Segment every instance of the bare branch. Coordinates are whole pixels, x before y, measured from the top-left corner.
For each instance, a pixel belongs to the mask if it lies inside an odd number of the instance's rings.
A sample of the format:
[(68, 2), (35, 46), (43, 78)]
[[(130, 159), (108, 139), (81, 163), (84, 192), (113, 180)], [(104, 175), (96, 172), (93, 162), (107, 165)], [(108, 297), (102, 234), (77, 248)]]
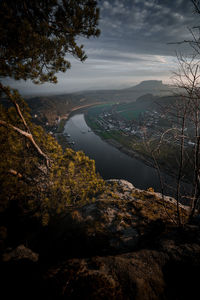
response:
[(16, 111), (26, 130), (27, 131), (22, 130), (19, 128), (2, 120), (0, 120), (0, 125), (4, 126), (5, 127), (10, 128), (16, 131), (20, 134), (28, 138), (32, 145), (39, 154), (40, 156), (44, 158), (47, 166), (48, 168), (50, 164), (50, 160), (48, 157), (41, 149), (35, 141), (35, 140), (25, 119), (18, 104), (15, 99), (9, 88), (4, 86), (0, 83), (0, 89), (6, 94), (8, 98), (14, 106)]
[(25, 132), (27, 131), (22, 130), (19, 128), (13, 125), (2, 120), (0, 120), (0, 125), (5, 127), (8, 128), (9, 128), (17, 132), (21, 135), (27, 138), (31, 143), (35, 149), (39, 154), (41, 157), (45, 159), (47, 166), (49, 166), (50, 161), (47, 155), (44, 153), (43, 152), (37, 144), (34, 139), (32, 135), (32, 134)]

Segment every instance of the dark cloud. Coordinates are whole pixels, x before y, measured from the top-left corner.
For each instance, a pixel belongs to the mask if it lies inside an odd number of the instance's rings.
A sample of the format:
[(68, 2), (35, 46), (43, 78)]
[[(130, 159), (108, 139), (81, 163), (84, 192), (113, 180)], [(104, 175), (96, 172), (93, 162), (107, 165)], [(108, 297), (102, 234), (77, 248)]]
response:
[(114, 40), (114, 46), (123, 46), (128, 49), (133, 48), (134, 51), (141, 53), (147, 53), (165, 55), (173, 55), (174, 47), (166, 47), (167, 44), (173, 42), (177, 42), (188, 37), (189, 33), (187, 28), (195, 25), (195, 18), (193, 4), (187, 0), (154, 0), (135, 0), (131, 1), (127, 0), (122, 1), (118, 0), (111, 1), (101, 1), (101, 20), (100, 24), (102, 32), (101, 40), (108, 42), (109, 39)]
[(101, 13), (101, 18), (99, 24), (101, 31), (101, 36), (97, 39), (84, 40), (80, 39), (80, 42), (84, 44), (88, 57), (87, 61), (83, 64), (69, 57), (69, 59), (72, 63), (72, 69), (65, 74), (59, 73), (58, 75), (59, 83), (55, 86), (48, 84), (39, 87), (33, 88), (29, 81), (25, 86), (21, 82), (16, 86), (25, 92), (29, 91), (46, 92), (70, 92), (76, 90), (103, 88), (113, 88), (131, 85), (143, 80), (150, 79), (162, 79), (167, 83), (175, 64), (175, 50), (187, 51), (186, 45), (182, 45), (181, 50), (177, 44), (171, 44), (191, 38), (188, 28), (198, 25), (199, 16), (194, 13), (194, 8), (190, 0), (99, 0), (99, 5)]

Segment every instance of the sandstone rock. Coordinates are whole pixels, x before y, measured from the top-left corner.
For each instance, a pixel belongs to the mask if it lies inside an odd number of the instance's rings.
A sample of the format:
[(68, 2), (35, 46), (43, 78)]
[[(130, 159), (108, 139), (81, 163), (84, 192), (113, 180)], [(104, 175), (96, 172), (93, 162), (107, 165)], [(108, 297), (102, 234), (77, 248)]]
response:
[(6, 262), (10, 261), (12, 260), (17, 261), (25, 259), (29, 260), (33, 262), (37, 262), (39, 258), (39, 254), (35, 253), (30, 249), (28, 248), (23, 245), (19, 245), (18, 247), (13, 250), (3, 254), (3, 261)]
[[(132, 251), (140, 245), (156, 243), (157, 238), (165, 229), (165, 224), (173, 224), (173, 220), (176, 220), (176, 204), (172, 201), (166, 201), (163, 205), (163, 199), (159, 194), (152, 191), (146, 191), (137, 189), (131, 184), (123, 180), (110, 180), (111, 189), (107, 193), (99, 195), (95, 202), (89, 203), (82, 206), (71, 207), (70, 210), (62, 220), (60, 220), (51, 233), (49, 238), (45, 236), (41, 237), (41, 244), (44, 249), (43, 256), (59, 253), (59, 254), (73, 256), (79, 253), (81, 248), (81, 255), (102, 255), (109, 254), (114, 252), (119, 253)], [(186, 211), (183, 207), (182, 216), (186, 218)]]
[(121, 187), (126, 190), (126, 189), (128, 190), (132, 190), (134, 188), (133, 184), (123, 179), (109, 179), (111, 180), (107, 180), (107, 182), (113, 184), (111, 183), (116, 183)]
[(150, 250), (146, 249), (135, 252), (113, 256), (101, 257), (95, 257), (84, 259), (71, 259), (59, 267), (48, 270), (47, 279), (55, 295), (61, 299), (91, 299), (95, 300), (99, 299), (112, 300), (173, 300), (194, 299), (195, 292), (198, 292), (198, 279), (194, 273), (200, 268), (199, 256), (200, 246), (192, 244), (189, 249), (185, 244), (180, 247), (172, 243), (165, 251)]

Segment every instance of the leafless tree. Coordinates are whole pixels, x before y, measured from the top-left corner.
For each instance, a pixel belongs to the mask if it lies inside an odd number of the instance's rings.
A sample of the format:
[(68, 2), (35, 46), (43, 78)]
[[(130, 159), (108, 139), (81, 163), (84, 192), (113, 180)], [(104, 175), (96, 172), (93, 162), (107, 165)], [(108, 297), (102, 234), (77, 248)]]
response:
[[(174, 163), (172, 167), (173, 175), (175, 179), (174, 186), (174, 195), (177, 202), (177, 216), (178, 224), (181, 225), (182, 221), (181, 219), (180, 204), (183, 200), (187, 200), (190, 207), (190, 214), (189, 218), (191, 221), (200, 208), (200, 64), (199, 53), (188, 56), (178, 55), (178, 70), (174, 74), (173, 80), (178, 92), (174, 96), (172, 99), (174, 100), (162, 107), (165, 117), (168, 121), (168, 128), (165, 128), (160, 134), (160, 138), (152, 143), (151, 152), (160, 180), (162, 193), (164, 193), (163, 190), (164, 180), (161, 175), (159, 156), (164, 144), (169, 151), (171, 146), (174, 148)], [(189, 182), (192, 187), (186, 192), (184, 188), (185, 182)]]
[[(191, 195), (191, 205), (190, 220), (194, 216), (195, 212), (198, 207), (200, 195), (200, 162), (199, 158), (200, 154), (200, 66), (199, 53), (195, 51), (193, 55), (189, 57), (184, 57), (180, 54), (178, 58), (179, 66), (179, 70), (175, 74), (176, 85), (182, 90), (182, 95), (181, 95), (179, 116), (180, 120), (181, 140), (181, 151), (179, 167), (178, 186), (181, 179), (183, 166), (184, 162), (184, 153), (187, 157), (189, 154), (188, 161), (192, 169), (191, 172), (192, 177), (191, 179), (193, 188)], [(179, 189), (177, 186), (177, 196), (178, 198)], [(192, 148), (189, 152), (188, 150), (189, 145)], [(187, 129), (187, 135), (185, 131), (186, 131)]]
[[(183, 199), (188, 200), (190, 207), (190, 211), (189, 220), (191, 221), (195, 215), (200, 213), (200, 26), (196, 26), (190, 29), (191, 39), (186, 40), (176, 43), (179, 44), (186, 44), (190, 46), (190, 54), (185, 55), (177, 54), (178, 68), (177, 72), (174, 73), (173, 82), (177, 89), (177, 92), (175, 93), (173, 102), (162, 107), (165, 117), (168, 121), (169, 126), (160, 132), (160, 138), (155, 140), (150, 144), (154, 146), (149, 148), (156, 167), (158, 172), (162, 193), (164, 193), (164, 179), (162, 178), (159, 157), (159, 155), (162, 150), (163, 145), (167, 145), (168, 150), (173, 144), (174, 148), (174, 168), (176, 169), (173, 175), (175, 179), (174, 190), (174, 195), (177, 202), (177, 218), (179, 226), (182, 222), (181, 218), (180, 203)], [(194, 6), (196, 14), (200, 15), (200, 0), (191, 0)], [(193, 186), (186, 192), (184, 187), (186, 180)]]

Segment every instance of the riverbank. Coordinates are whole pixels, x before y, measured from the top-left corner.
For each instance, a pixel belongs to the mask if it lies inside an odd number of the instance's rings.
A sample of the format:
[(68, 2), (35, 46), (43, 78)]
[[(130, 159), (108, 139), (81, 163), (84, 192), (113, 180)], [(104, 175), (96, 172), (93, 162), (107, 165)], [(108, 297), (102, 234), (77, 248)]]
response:
[[(144, 154), (133, 149), (129, 149), (113, 138), (105, 138), (103, 134), (99, 131), (94, 128), (87, 118), (86, 115), (84, 115), (86, 124), (90, 127), (93, 132), (99, 136), (102, 140), (106, 142), (112, 146), (116, 148), (125, 154), (126, 154), (130, 157), (135, 158), (141, 161), (147, 165), (148, 166), (155, 168), (155, 164), (153, 160), (153, 158), (151, 158), (148, 156), (144, 155)], [(162, 168), (162, 171), (166, 173), (171, 176), (170, 170), (166, 168)]]
[(117, 141), (113, 139), (103, 139), (104, 138), (100, 136), (102, 139), (122, 152), (130, 156), (140, 160), (150, 167), (154, 167), (153, 159), (152, 161), (150, 158), (146, 157), (140, 153), (136, 151), (126, 148)]
[[(95, 123), (91, 122), (89, 118), (88, 120), (86, 113), (85, 116), (85, 121), (90, 128), (104, 141), (112, 146), (116, 148), (121, 152), (127, 155), (132, 158), (134, 158), (142, 162), (148, 166), (158, 170), (155, 165), (154, 159), (149, 155), (145, 155), (145, 148), (143, 152), (138, 150), (134, 149), (134, 145), (131, 145), (131, 149), (127, 147), (129, 146), (126, 139), (121, 136), (121, 139), (122, 143), (120, 143), (120, 139), (118, 135), (114, 134), (111, 133), (113, 132), (101, 132), (98, 127), (95, 127)], [(159, 164), (159, 170), (161, 177), (163, 173), (164, 173), (173, 178), (174, 183), (175, 182), (177, 178), (176, 173), (178, 169), (178, 167), (170, 165), (169, 157), (167, 157), (168, 166), (166, 163), (166, 160), (162, 159), (161, 160), (157, 159), (157, 163)], [(187, 177), (185, 177), (183, 183), (187, 185), (187, 188), (191, 189), (191, 183)], [(144, 142), (141, 140), (142, 141), (138, 141), (134, 144), (139, 145)], [(163, 184), (165, 184), (165, 180), (163, 180)], [(139, 148), (143, 149), (142, 148), (141, 145)]]
[[(148, 166), (152, 167), (156, 169), (155, 164), (155, 163), (153, 160), (153, 158), (148, 157), (141, 153), (135, 150), (133, 150), (126, 148), (118, 142), (116, 140), (112, 139), (105, 139), (101, 138), (111, 145), (117, 148), (117, 149), (131, 157), (135, 158), (143, 162)], [(170, 169), (163, 165), (162, 167), (161, 165), (160, 171), (165, 173), (175, 178), (176, 177), (172, 174)]]

